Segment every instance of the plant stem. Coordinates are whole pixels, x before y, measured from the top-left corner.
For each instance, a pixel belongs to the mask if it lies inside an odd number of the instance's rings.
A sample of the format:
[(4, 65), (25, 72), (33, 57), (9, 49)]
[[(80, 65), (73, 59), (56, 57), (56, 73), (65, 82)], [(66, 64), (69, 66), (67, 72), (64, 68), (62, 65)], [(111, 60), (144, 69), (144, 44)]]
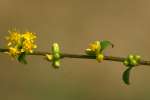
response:
[[(73, 54), (65, 53), (61, 53), (61, 58), (74, 58), (89, 59), (96, 59), (96, 56), (93, 56), (81, 54)], [(104, 60), (115, 61), (119, 62), (123, 62), (126, 58), (125, 57), (121, 57), (107, 56), (105, 54), (104, 59)], [(42, 51), (34, 51), (34, 52), (27, 55), (34, 55), (45, 56), (47, 54), (52, 54), (50, 52)], [(150, 66), (150, 61), (141, 60), (139, 63), (139, 65), (146, 65)], [(0, 48), (0, 52), (7, 52), (10, 50), (8, 49), (4, 49)]]

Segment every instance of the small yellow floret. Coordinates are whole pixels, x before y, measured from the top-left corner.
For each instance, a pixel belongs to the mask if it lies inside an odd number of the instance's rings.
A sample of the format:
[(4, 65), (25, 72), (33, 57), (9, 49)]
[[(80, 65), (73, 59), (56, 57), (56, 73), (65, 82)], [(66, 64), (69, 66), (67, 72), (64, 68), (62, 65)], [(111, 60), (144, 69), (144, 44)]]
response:
[(38, 47), (30, 41), (26, 40), (25, 40), (22, 45), (22, 47), (21, 52), (25, 52), (23, 51), (31, 53), (34, 51), (32, 50)]
[(33, 43), (34, 39), (36, 39), (36, 37), (35, 33), (28, 32), (24, 32), (26, 33), (22, 34), (22, 37), (26, 40), (32, 41)]
[(12, 45), (13, 44), (18, 43), (20, 40), (21, 36), (19, 32), (14, 32), (16, 31), (13, 32), (9, 31), (10, 35), (7, 37), (5, 37), (7, 38), (5, 39), (9, 41), (8, 46)]
[(94, 42), (89, 45), (89, 49), (91, 49), (91, 51), (95, 52), (96, 50), (100, 50), (101, 46), (100, 48), (100, 42), (98, 41), (96, 41)]
[(20, 53), (17, 48), (10, 47), (9, 50), (9, 54), (14, 57), (18, 55), (19, 53), (20, 55)]

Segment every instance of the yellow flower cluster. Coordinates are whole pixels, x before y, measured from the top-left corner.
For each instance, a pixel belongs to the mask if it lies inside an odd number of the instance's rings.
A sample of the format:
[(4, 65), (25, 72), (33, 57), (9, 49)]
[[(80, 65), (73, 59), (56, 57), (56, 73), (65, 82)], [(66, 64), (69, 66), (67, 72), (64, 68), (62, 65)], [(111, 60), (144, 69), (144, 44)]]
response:
[(8, 52), (11, 56), (15, 57), (24, 52), (27, 53), (33, 53), (33, 49), (37, 48), (37, 44), (36, 46), (34, 42), (36, 38), (36, 37), (35, 33), (30, 32), (26, 32), (22, 33), (15, 31), (9, 31), (9, 35), (10, 36), (6, 37), (7, 42), (8, 40), (8, 44), (9, 52)]

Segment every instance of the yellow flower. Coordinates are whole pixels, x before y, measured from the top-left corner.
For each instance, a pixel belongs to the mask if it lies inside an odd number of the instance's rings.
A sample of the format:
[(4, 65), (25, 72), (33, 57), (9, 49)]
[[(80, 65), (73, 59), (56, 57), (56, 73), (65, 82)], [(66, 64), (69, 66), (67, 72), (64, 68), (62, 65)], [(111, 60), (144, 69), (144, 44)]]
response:
[(33, 44), (31, 41), (27, 40), (25, 40), (22, 45), (21, 53), (22, 52), (26, 52), (33, 53), (33, 49), (37, 48), (37, 45)]
[(10, 47), (9, 50), (9, 54), (14, 57), (15, 57), (20, 54), (20, 50), (19, 52), (17, 48)]
[(93, 41), (85, 51), (88, 55), (94, 55), (100, 53), (101, 48), (100, 41), (94, 41), (94, 43)]
[(35, 33), (28, 32), (24, 32), (26, 33), (22, 34), (22, 38), (29, 41), (34, 42), (34, 39), (36, 39), (36, 37)]
[(12, 31), (14, 32), (9, 31), (9, 35), (10, 34), (7, 38), (6, 36), (6, 40), (10, 41), (8, 42), (8, 46), (11, 46), (13, 44), (19, 43), (20, 41), (21, 36), (19, 32)]
[(96, 41), (94, 42), (89, 45), (89, 49), (93, 52), (97, 52), (95, 51), (100, 50), (101, 46), (100, 47), (100, 42), (98, 41)]

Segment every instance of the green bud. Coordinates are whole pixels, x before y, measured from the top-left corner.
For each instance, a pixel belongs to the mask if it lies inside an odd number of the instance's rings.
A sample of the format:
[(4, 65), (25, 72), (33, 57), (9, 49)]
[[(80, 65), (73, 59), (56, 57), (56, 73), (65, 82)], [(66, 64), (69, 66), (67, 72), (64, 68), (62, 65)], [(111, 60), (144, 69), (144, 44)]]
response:
[(140, 61), (141, 57), (142, 56), (136, 55), (134, 56), (136, 57), (134, 57), (136, 61)]
[(60, 53), (60, 49), (58, 43), (53, 43), (52, 48), (52, 52), (56, 53)]
[(60, 61), (58, 60), (55, 61), (51, 64), (55, 67), (53, 68), (59, 68), (60, 66)]
[(122, 63), (126, 66), (130, 65), (128, 64), (130, 63), (126, 60)]
[(58, 43), (53, 43), (52, 48), (52, 64), (54, 68), (59, 68), (60, 64), (60, 56), (61, 58), (60, 52), (60, 48)]
[(104, 55), (103, 54), (99, 54), (96, 56), (96, 60), (99, 62), (103, 61), (104, 59)]
[(134, 66), (138, 64), (136, 60), (134, 60), (134, 59), (130, 61), (130, 64)]
[(131, 53), (128, 57), (129, 60), (133, 60), (134, 58), (134, 57)]
[(53, 53), (53, 59), (57, 60), (60, 59), (60, 54), (59, 53), (55, 53), (54, 55)]

